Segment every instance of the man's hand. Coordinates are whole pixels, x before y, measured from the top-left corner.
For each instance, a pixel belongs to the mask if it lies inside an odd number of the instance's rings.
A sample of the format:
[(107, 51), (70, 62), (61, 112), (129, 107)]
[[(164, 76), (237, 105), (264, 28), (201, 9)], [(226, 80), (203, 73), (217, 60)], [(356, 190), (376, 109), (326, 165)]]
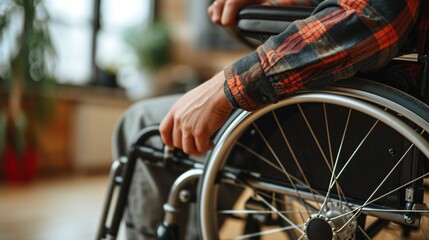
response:
[(206, 152), (212, 148), (213, 144), (209, 139), (215, 131), (217, 131), (230, 114), (232, 107), (227, 100), (223, 90), (224, 78), (223, 70), (211, 79), (194, 89), (190, 91), (177, 100), (161, 123), (160, 128), (161, 138), (166, 145), (171, 148), (181, 148), (185, 153), (195, 155), (200, 155)]
[(239, 10), (246, 6), (253, 5), (273, 5), (273, 3), (267, 0), (215, 0), (212, 4), (208, 9), (208, 13), (210, 18), (213, 23), (223, 26), (232, 26), (236, 24), (237, 20), (237, 15)]

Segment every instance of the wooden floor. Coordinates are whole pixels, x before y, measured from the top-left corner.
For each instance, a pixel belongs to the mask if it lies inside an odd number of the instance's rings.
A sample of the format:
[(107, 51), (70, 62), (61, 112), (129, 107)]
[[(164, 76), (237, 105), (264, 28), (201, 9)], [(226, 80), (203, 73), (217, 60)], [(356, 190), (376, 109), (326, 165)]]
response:
[[(107, 175), (97, 176), (81, 176), (41, 181), (25, 185), (5, 186), (0, 184), (0, 240), (87, 240), (96, 239), (97, 230), (106, 192), (108, 179)], [(389, 232), (384, 232), (378, 236), (381, 240), (398, 239), (390, 236)], [(428, 239), (429, 233), (427, 229), (427, 222), (424, 222), (426, 229), (423, 236), (417, 236), (412, 239)], [(125, 235), (122, 227), (117, 240), (125, 240)]]
[(89, 240), (96, 238), (97, 229), (107, 187), (107, 175), (105, 176), (83, 176), (41, 181), (25, 185), (5, 186), (0, 186), (0, 240)]

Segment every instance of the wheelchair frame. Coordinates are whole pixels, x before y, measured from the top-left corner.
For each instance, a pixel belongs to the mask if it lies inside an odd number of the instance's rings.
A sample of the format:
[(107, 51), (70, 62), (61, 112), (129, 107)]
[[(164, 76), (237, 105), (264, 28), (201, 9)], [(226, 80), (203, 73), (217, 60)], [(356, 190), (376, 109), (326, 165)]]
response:
[[(141, 160), (150, 165), (161, 167), (172, 166), (184, 169), (184, 173), (176, 180), (171, 188), (168, 201), (164, 206), (165, 216), (157, 231), (157, 239), (179, 239), (179, 230), (177, 225), (181, 212), (186, 211), (192, 195), (197, 191), (196, 184), (201, 178), (200, 187), (204, 192), (209, 190), (203, 190), (219, 179), (219, 174), (215, 171), (207, 172), (207, 169), (221, 169), (225, 163), (218, 158), (226, 158), (232, 149), (224, 146), (233, 145), (243, 132), (245, 128), (261, 116), (280, 107), (271, 105), (253, 113), (242, 112), (237, 113), (232, 123), (228, 126), (218, 141), (216, 147), (211, 154), (206, 166), (183, 153), (178, 150), (171, 150), (167, 148), (158, 149), (145, 145), (148, 140), (159, 135), (158, 126), (148, 126), (140, 131), (126, 158), (115, 160), (112, 165), (107, 196), (98, 232), (97, 239), (116, 239), (121, 221), (126, 207), (128, 194), (136, 162)], [(307, 92), (302, 95), (298, 94), (289, 97), (284, 101), (291, 103), (318, 101), (333, 102), (337, 103), (342, 102), (349, 108), (348, 101), (356, 101), (354, 105), (369, 114), (379, 117), (383, 115), (383, 110), (378, 110), (364, 102), (375, 100), (378, 105), (380, 100), (376, 95), (348, 88), (340, 85), (318, 91)], [(413, 53), (396, 57), (395, 61), (415, 62), (423, 65), (423, 74), (420, 83), (420, 98), (424, 100), (423, 109), (429, 113), (429, 86), (428, 82), (429, 72), (428, 53)], [(252, 16), (252, 8), (243, 10), (242, 15), (243, 21), (239, 22), (240, 33), (235, 35), (248, 45), (255, 46), (255, 39), (263, 40), (275, 33), (269, 32), (263, 33), (254, 31), (253, 20), (245, 16)], [(407, 211), (400, 214), (392, 214), (388, 212), (374, 213), (395, 222), (400, 222), (407, 226), (416, 227), (420, 225), (420, 218), (413, 213), (418, 210), (427, 209), (424, 203), (415, 203)], [(404, 125), (397, 128), (395, 121), (386, 116), (385, 121), (409, 139), (418, 139), (417, 144), (425, 156), (429, 157), (429, 146), (426, 140), (412, 129)], [(273, 189), (277, 187), (254, 179), (245, 183), (264, 190), (287, 191), (291, 195), (298, 197), (309, 193), (304, 191), (292, 191), (288, 189)], [(415, 119), (415, 115), (409, 113), (409, 118), (418, 122), (418, 126), (423, 126), (424, 132), (429, 133), (429, 121), (422, 119)], [(214, 203), (205, 195), (200, 201), (201, 212), (208, 208), (212, 208)], [(294, 11), (294, 19), (302, 18), (309, 15), (309, 9), (303, 8), (298, 14)], [(214, 223), (208, 220), (210, 216), (201, 216), (200, 220), (202, 228)], [(401, 109), (397, 111), (406, 114), (403, 110), (404, 107), (386, 102), (382, 104), (390, 104), (389, 109)], [(231, 178), (226, 169), (224, 181), (237, 182), (236, 176)], [(322, 94), (339, 93), (343, 96), (335, 96), (335, 99), (330, 99)], [(205, 239), (217, 239), (210, 234), (202, 236)], [(115, 209), (111, 212), (112, 201), (116, 196)], [(277, 22), (268, 21), (267, 24), (279, 26)], [(288, 20), (280, 19), (281, 24), (288, 24)], [(349, 97), (355, 97), (359, 95), (361, 99), (355, 100)], [(307, 196), (306, 200), (312, 200), (315, 196)], [(207, 234), (213, 230), (202, 230)], [(412, 191), (410, 198), (416, 197)], [(263, 27), (259, 30), (270, 28)]]

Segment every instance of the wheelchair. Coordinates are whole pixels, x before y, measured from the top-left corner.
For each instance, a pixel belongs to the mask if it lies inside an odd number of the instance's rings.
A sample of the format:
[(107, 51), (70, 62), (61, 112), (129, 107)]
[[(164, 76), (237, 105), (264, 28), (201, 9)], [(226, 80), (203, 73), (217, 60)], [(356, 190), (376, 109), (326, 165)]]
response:
[[(126, 207), (128, 192), (136, 161), (164, 168), (181, 168), (184, 172), (175, 182), (171, 188), (168, 202), (164, 204), (165, 216), (157, 231), (158, 239), (180, 239), (179, 222), (190, 202), (196, 202), (200, 239), (318, 239), (429, 239), (429, 211), (426, 204), (429, 200), (428, 184), (429, 168), (429, 119), (428, 52), (414, 52), (410, 51), (396, 58), (392, 62), (419, 65), (424, 73), (415, 81), (403, 71), (375, 75), (376, 81), (365, 75), (338, 82), (327, 88), (297, 92), (284, 97), (276, 104), (272, 104), (254, 112), (236, 110), (215, 136), (215, 148), (207, 155), (205, 165), (177, 149), (155, 148), (147, 144), (152, 138), (159, 138), (158, 126), (148, 126), (139, 132), (128, 157), (113, 162), (108, 193), (97, 239), (115, 239)], [(274, 34), (281, 32), (292, 21), (309, 16), (312, 10), (308, 8), (266, 7), (247, 7), (240, 12), (238, 24), (234, 34), (247, 45), (254, 46)]]

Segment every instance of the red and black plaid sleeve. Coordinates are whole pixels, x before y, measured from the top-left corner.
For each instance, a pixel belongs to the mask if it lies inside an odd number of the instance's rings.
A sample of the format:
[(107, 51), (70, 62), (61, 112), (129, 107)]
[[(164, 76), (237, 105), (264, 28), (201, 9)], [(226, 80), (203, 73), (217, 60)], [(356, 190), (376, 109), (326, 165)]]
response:
[(399, 50), (417, 17), (420, 0), (325, 0), (318, 5), (310, 18), (296, 21), (279, 35), (272, 37), (250, 54), (224, 69), (226, 80), (224, 89), (228, 99), (233, 106), (249, 110), (255, 110), (267, 104), (277, 102), (281, 95), (299, 90), (326, 86), (336, 81), (351, 77), (358, 71), (372, 71), (385, 65)]

